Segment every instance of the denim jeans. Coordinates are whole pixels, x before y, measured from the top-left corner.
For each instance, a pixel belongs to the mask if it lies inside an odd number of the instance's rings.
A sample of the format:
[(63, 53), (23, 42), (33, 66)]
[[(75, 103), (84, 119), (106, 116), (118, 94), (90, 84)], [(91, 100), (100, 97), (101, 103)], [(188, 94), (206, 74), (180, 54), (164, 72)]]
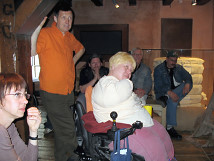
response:
[(176, 114), (178, 103), (188, 94), (187, 92), (184, 96), (183, 93), (183, 89), (185, 85), (185, 83), (181, 83), (178, 87), (173, 90), (172, 91), (178, 95), (179, 99), (177, 102), (174, 102), (169, 96), (169, 99), (167, 101), (166, 118), (167, 125), (177, 126), (175, 125), (177, 125), (177, 121)]

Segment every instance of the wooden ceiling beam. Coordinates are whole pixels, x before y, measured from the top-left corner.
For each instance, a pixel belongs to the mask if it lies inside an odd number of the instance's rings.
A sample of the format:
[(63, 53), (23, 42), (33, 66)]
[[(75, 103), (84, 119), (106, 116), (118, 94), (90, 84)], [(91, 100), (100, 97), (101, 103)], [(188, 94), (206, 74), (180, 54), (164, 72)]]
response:
[(162, 0), (162, 4), (165, 6), (168, 5), (172, 5), (170, 4), (174, 1), (172, 0)]
[(207, 4), (210, 0), (197, 0), (197, 5), (203, 5)]
[(42, 20), (54, 7), (59, 0), (24, 0), (21, 5), (20, 5), (16, 11), (16, 15), (15, 19), (16, 19), (15, 23), (15, 27), (14, 31), (16, 34), (20, 34), (31, 35), (32, 33)]
[(90, 0), (97, 6), (103, 6), (103, 0)]
[(136, 6), (136, 0), (129, 0), (129, 6)]

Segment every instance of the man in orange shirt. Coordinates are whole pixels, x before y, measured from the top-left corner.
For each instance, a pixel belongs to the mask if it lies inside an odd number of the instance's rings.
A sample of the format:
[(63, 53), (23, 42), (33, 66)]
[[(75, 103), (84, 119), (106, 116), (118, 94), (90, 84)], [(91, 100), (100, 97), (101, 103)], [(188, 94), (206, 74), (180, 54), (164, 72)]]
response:
[(40, 83), (41, 97), (42, 101), (52, 125), (53, 125), (55, 141), (55, 161), (67, 161), (68, 159), (76, 161), (77, 157), (73, 151), (77, 147), (77, 143), (75, 129), (72, 112), (70, 107), (74, 102), (74, 93), (73, 93), (75, 77), (75, 64), (78, 60), (83, 54), (85, 50), (82, 44), (75, 38), (73, 34), (68, 31), (71, 29), (73, 18), (73, 12), (70, 6), (61, 4), (56, 8), (55, 12), (54, 21), (51, 27), (47, 27), (42, 29), (40, 33), (38, 38), (36, 50), (39, 56), (40, 64), (41, 68), (40, 73)]

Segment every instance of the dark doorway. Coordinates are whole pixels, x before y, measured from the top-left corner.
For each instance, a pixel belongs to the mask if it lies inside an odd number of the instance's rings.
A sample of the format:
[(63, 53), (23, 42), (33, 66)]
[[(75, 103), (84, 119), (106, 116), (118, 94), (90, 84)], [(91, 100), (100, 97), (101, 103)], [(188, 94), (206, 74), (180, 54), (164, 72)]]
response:
[[(161, 21), (161, 48), (164, 49), (191, 49), (192, 47), (192, 19), (176, 19), (162, 18)], [(191, 56), (191, 50), (180, 50), (180, 56)], [(163, 52), (162, 51), (161, 56), (165, 56), (165, 53)]]
[(85, 54), (83, 56), (80, 61), (87, 61), (91, 54), (96, 53), (102, 55), (102, 57), (104, 61), (108, 61), (110, 57), (114, 54), (119, 51), (128, 51), (128, 24), (98, 24), (96, 25), (75, 25), (73, 29), (75, 37), (83, 44), (86, 50)]

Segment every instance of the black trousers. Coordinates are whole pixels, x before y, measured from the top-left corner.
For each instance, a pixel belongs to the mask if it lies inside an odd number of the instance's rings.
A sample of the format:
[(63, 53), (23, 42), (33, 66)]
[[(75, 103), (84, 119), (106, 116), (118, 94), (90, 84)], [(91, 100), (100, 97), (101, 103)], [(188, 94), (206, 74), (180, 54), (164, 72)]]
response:
[(41, 98), (44, 106), (46, 110), (54, 130), (55, 148), (55, 161), (67, 161), (67, 160), (70, 156), (74, 155), (73, 150), (77, 148), (77, 143), (75, 127), (74, 123), (72, 109), (71, 111), (70, 106), (74, 104), (74, 93), (69, 94), (65, 95), (55, 94), (49, 93), (45, 91), (40, 91)]

